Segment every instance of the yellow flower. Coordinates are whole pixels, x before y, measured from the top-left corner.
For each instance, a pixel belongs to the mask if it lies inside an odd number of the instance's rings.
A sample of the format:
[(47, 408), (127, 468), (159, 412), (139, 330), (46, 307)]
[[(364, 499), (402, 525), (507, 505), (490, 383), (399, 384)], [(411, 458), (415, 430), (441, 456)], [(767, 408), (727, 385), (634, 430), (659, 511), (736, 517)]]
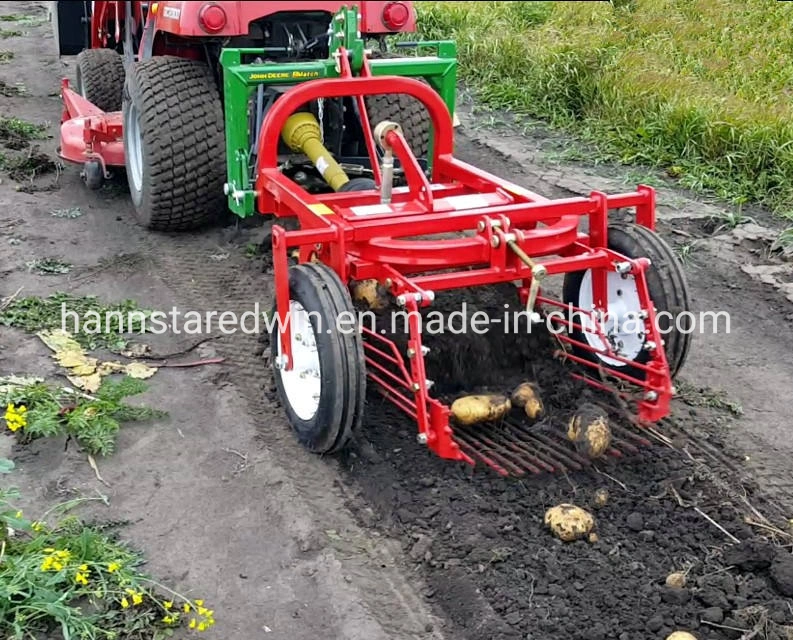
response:
[(186, 603), (183, 605), (183, 609), (185, 613), (189, 613), (191, 610), (190, 604)]
[(116, 562), (112, 562), (108, 564), (108, 571), (109, 573), (113, 573), (118, 570), (120, 569), (120, 564)]
[(121, 607), (125, 609), (129, 607), (129, 603), (126, 597), (123, 597), (121, 601), (120, 600)]
[(135, 593), (132, 597), (133, 603), (134, 605), (138, 605), (142, 603), (143, 601), (141, 594), (137, 593)]
[(15, 515), (16, 519), (17, 517), (18, 519), (23, 517), (23, 512), (20, 510), (18, 510)]
[(7, 406), (6, 411), (4, 416), (8, 429), (14, 432), (27, 426), (26, 407), (22, 406), (18, 408), (10, 402)]
[(77, 572), (75, 576), (75, 581), (76, 583), (84, 585), (84, 586), (88, 584), (87, 578), (85, 573), (79, 572)]
[(197, 599), (196, 601), (195, 599), (195, 604), (200, 607), (203, 606), (204, 602), (202, 599)]
[(201, 632), (206, 630), (207, 626), (205, 622), (202, 622), (198, 624), (198, 631), (200, 631)]
[(189, 624), (189, 628), (194, 629), (196, 626), (196, 620), (192, 618)]
[(173, 606), (173, 602), (171, 601), (165, 601), (164, 600), (163, 605), (166, 610), (170, 610)]
[(173, 616), (167, 615), (169, 616), (164, 616), (162, 620), (165, 624), (172, 624), (175, 622), (175, 618)]
[(31, 524), (31, 525), (32, 530), (37, 533), (42, 531), (44, 528), (44, 524), (40, 522), (36, 521)]

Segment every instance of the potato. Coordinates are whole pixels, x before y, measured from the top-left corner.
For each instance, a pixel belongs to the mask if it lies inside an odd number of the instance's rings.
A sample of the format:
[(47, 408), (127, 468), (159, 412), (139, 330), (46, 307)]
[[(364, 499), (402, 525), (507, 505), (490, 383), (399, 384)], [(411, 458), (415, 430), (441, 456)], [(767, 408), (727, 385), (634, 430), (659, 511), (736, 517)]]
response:
[(666, 637), (666, 640), (697, 640), (697, 638), (692, 634), (688, 632), (684, 631), (676, 631)]
[(537, 386), (529, 382), (523, 382), (514, 389), (511, 396), (511, 402), (513, 406), (524, 408), (525, 413), (529, 419), (534, 420), (541, 418), (544, 412), (544, 407)]
[(380, 310), (385, 309), (388, 305), (388, 292), (386, 288), (380, 285), (376, 279), (369, 279), (356, 282), (352, 287), (352, 297), (354, 301), (363, 303), (371, 310)]
[(454, 401), (451, 407), (451, 415), (456, 422), (463, 425), (471, 425), (483, 422), (496, 421), (502, 419), (511, 408), (511, 402), (508, 397), (497, 395), (473, 395), (461, 397)]
[(685, 573), (681, 572), (673, 572), (666, 577), (665, 584), (670, 587), (681, 589), (686, 586), (687, 579)]
[(579, 409), (569, 420), (567, 434), (568, 439), (576, 445), (577, 449), (591, 458), (599, 458), (610, 448), (612, 435), (607, 416), (604, 411), (592, 404), (584, 404)]
[(545, 523), (557, 537), (566, 542), (577, 540), (586, 537), (591, 533), (595, 523), (593, 516), (588, 512), (581, 508), (571, 504), (561, 504), (549, 509), (546, 513), (544, 519)]
[(594, 494), (593, 499), (594, 504), (597, 508), (601, 508), (606, 506), (609, 500), (610, 496), (608, 490), (602, 488), (596, 490)]

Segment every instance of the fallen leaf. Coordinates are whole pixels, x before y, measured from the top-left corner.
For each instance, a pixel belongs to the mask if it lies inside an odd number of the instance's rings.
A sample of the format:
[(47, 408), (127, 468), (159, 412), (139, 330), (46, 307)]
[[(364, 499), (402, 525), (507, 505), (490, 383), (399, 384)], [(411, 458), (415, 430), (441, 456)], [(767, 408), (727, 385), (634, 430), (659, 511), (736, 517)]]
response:
[(147, 379), (154, 375), (157, 371), (157, 369), (142, 363), (133, 362), (126, 365), (125, 371), (130, 377), (138, 379)]

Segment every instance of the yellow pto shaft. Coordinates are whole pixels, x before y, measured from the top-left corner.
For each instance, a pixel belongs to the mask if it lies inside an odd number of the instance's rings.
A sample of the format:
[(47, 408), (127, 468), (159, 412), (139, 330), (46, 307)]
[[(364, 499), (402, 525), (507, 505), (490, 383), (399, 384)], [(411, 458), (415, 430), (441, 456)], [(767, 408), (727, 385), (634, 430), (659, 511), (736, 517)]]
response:
[(282, 132), (282, 138), (286, 144), (292, 151), (302, 153), (307, 156), (334, 191), (338, 191), (349, 182), (349, 178), (322, 143), (320, 127), (315, 117), (309, 113), (295, 113), (287, 121)]

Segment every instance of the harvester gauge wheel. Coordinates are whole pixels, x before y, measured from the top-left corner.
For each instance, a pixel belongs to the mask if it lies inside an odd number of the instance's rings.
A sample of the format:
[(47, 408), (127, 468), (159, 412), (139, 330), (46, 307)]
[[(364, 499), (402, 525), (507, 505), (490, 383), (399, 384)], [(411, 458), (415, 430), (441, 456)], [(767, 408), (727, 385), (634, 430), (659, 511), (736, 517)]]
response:
[(96, 190), (100, 189), (104, 181), (104, 172), (101, 164), (96, 160), (90, 160), (84, 163), (81, 175), (82, 178), (87, 187), (92, 190)]
[[(671, 247), (656, 232), (637, 224), (615, 224), (608, 226), (608, 248), (630, 259), (648, 258), (652, 264), (645, 273), (650, 298), (656, 309), (657, 322), (665, 344), (666, 356), (672, 377), (676, 376), (684, 365), (690, 347), (691, 333), (683, 320), (689, 311), (689, 292), (683, 268)], [(646, 364), (651, 357), (650, 338), (644, 332), (639, 317), (645, 309), (641, 306), (634, 276), (610, 271), (607, 275), (608, 308), (604, 315), (603, 332), (613, 351), (622, 357), (638, 364)], [(588, 270), (565, 275), (563, 296), (565, 304), (588, 310), (593, 309), (592, 272)], [(580, 348), (574, 348), (577, 355), (639, 379), (644, 379), (645, 372), (615, 359)], [(591, 317), (575, 318), (585, 331), (571, 330), (571, 337), (596, 349), (604, 348), (602, 339), (594, 330), (594, 323)]]
[[(300, 443), (311, 452), (324, 454), (337, 452), (345, 446), (361, 422), (365, 392), (365, 369), (361, 336), (342, 318), (355, 318), (351, 297), (335, 273), (322, 263), (305, 263), (293, 266), (289, 269), (291, 346), (293, 366), (289, 372), (277, 366), (274, 371), (277, 390), (289, 421)], [(272, 323), (271, 346), (273, 362), (283, 362), (280, 326), (277, 321)]]

